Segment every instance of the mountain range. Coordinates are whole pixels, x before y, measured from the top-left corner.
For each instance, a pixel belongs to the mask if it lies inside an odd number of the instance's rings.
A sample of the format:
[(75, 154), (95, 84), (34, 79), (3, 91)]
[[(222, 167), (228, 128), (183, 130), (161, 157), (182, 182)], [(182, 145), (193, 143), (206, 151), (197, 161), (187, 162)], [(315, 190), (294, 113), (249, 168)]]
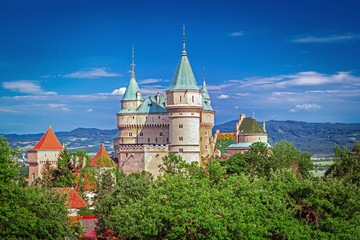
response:
[[(336, 145), (343, 147), (351, 148), (355, 141), (360, 139), (360, 124), (328, 123), (312, 123), (297, 121), (279, 121), (271, 120), (266, 123), (266, 129), (269, 139), (272, 144), (281, 140), (286, 140), (294, 144), (295, 147), (304, 151), (312, 153), (315, 156), (331, 156)], [(114, 151), (113, 146), (113, 139), (118, 136), (118, 129), (104, 130), (93, 128), (78, 128), (68, 132), (56, 132), (58, 139), (62, 143), (71, 151), (84, 150), (91, 155), (95, 155), (101, 145), (102, 139), (107, 149), (110, 154)], [(25, 134), (21, 135), (15, 134), (3, 134), (8, 140), (11, 147), (18, 147), (22, 150), (26, 151), (32, 148), (42, 137), (43, 133), (37, 134)], [(213, 129), (213, 134), (217, 128), (221, 133), (230, 132), (234, 132), (237, 120), (233, 120), (219, 125), (215, 125)]]

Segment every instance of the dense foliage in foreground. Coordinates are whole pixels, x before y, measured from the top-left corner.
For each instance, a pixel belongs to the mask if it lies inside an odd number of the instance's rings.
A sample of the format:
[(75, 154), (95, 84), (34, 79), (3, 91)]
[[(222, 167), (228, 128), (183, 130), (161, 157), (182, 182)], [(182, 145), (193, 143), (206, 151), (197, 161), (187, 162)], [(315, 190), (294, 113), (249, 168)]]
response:
[(103, 177), (99, 189), (102, 193), (96, 204), (96, 211), (100, 218), (98, 232), (107, 232), (122, 239), (270, 239), (356, 239), (360, 238), (360, 188), (356, 185), (330, 176), (324, 179), (314, 178), (308, 173), (312, 166), (309, 154), (300, 152), (287, 142), (282, 142), (269, 151), (261, 144), (254, 145), (248, 153), (235, 155), (223, 162), (215, 159), (204, 168), (193, 164), (188, 164), (172, 154), (166, 157), (162, 168), (163, 176), (154, 180), (147, 174), (132, 174), (128, 176), (117, 173), (116, 181), (112, 183), (110, 177)]
[(77, 225), (70, 226), (68, 219), (68, 211), (65, 206), (66, 196), (62, 196), (55, 194), (49, 190), (36, 187), (28, 187), (23, 177), (19, 177), (18, 171), (18, 167), (14, 160), (19, 152), (15, 149), (10, 149), (7, 141), (0, 135), (0, 239), (61, 239), (65, 237), (75, 237), (82, 229)]

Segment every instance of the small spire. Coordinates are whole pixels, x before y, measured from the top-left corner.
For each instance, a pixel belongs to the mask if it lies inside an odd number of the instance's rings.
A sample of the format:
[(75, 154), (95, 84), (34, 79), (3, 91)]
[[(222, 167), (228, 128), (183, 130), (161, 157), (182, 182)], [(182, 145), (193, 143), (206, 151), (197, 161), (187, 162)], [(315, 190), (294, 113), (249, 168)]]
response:
[(51, 119), (49, 119), (49, 126), (51, 129)]
[(134, 70), (135, 72), (134, 66), (135, 68), (134, 59), (134, 45), (132, 45), (132, 62), (131, 66), (132, 68), (132, 76), (136, 75), (135, 74), (135, 73)]
[(255, 119), (255, 116), (254, 118), (255, 114), (253, 110), (252, 111), (252, 118)]
[(102, 137), (102, 145), (104, 143), (104, 139), (103, 135), (101, 135)]
[(185, 45), (185, 26), (183, 23), (183, 49), (182, 53), (185, 54), (186, 54)]
[(205, 85), (205, 67), (203, 67), (203, 79)]

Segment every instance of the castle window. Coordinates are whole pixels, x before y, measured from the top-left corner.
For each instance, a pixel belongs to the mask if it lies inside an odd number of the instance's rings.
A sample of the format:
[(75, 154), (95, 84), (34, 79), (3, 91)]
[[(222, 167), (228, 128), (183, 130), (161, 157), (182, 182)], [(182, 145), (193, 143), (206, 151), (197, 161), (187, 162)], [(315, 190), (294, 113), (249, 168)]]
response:
[(179, 113), (179, 115), (182, 115), (182, 113)]
[(163, 136), (163, 132), (161, 132), (160, 131), (159, 136)]
[(200, 141), (202, 141), (202, 137), (200, 137)]
[(157, 117), (160, 119), (160, 116)]
[(194, 113), (191, 113), (191, 115), (194, 115)]
[(182, 97), (180, 96), (179, 95), (180, 103), (182, 101)]
[(126, 157), (128, 157), (128, 153), (126, 153)]
[(155, 141), (157, 144), (158, 141), (156, 137)]
[(183, 141), (183, 137), (179, 137), (179, 141)]
[(143, 132), (140, 132), (140, 136), (143, 136)]
[(35, 173), (32, 173), (32, 179), (34, 182), (35, 178)]
[(167, 142), (169, 142), (169, 139), (167, 137)]
[(205, 131), (205, 136), (208, 136), (208, 131)]
[(192, 96), (192, 101), (194, 104), (194, 96)]
[(150, 138), (148, 138), (148, 143), (150, 143)]
[(179, 148), (179, 153), (183, 153), (183, 149), (181, 148)]
[(208, 149), (208, 145), (206, 143), (205, 148), (206, 151)]
[(45, 156), (46, 158), (46, 153)]
[(134, 115), (133, 118), (134, 119), (135, 119)]
[(132, 132), (129, 132), (129, 136), (132, 136)]
[(183, 128), (183, 124), (179, 124), (179, 128)]

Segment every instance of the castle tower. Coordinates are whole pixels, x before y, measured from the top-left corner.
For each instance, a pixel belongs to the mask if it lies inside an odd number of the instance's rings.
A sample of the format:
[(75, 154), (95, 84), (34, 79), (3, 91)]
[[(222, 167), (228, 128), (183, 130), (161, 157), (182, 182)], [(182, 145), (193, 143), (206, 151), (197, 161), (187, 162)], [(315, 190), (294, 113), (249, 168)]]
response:
[(215, 112), (212, 107), (211, 104), (211, 100), (206, 86), (205, 79), (205, 70), (204, 72), (204, 76), (202, 90), (202, 103), (203, 109), (201, 113), (200, 126), (200, 146), (201, 156), (202, 160), (213, 155), (215, 147), (215, 140), (212, 136), (212, 129), (214, 126), (214, 118)]
[(33, 149), (28, 151), (29, 173), (29, 185), (38, 177), (42, 177), (41, 173), (42, 168), (48, 160), (52, 167), (56, 167), (57, 165), (59, 153), (63, 150), (63, 146), (60, 143), (58, 139), (50, 126), (47, 131)]
[(135, 68), (134, 59), (134, 48), (132, 48), (132, 62), (131, 66), (132, 68), (132, 72), (131, 77), (125, 92), (121, 101), (121, 108), (124, 109), (130, 109), (134, 110), (138, 108), (144, 101), (144, 100), (142, 96), (137, 82), (135, 77), (135, 73), (134, 66)]
[(171, 153), (175, 153), (181, 156), (185, 161), (189, 162), (196, 161), (200, 163), (200, 119), (202, 108), (202, 92), (198, 87), (188, 59), (185, 47), (185, 27), (183, 27), (183, 49), (180, 60), (170, 87), (166, 92), (167, 99), (166, 110), (169, 115), (169, 136), (170, 140), (169, 151)]

